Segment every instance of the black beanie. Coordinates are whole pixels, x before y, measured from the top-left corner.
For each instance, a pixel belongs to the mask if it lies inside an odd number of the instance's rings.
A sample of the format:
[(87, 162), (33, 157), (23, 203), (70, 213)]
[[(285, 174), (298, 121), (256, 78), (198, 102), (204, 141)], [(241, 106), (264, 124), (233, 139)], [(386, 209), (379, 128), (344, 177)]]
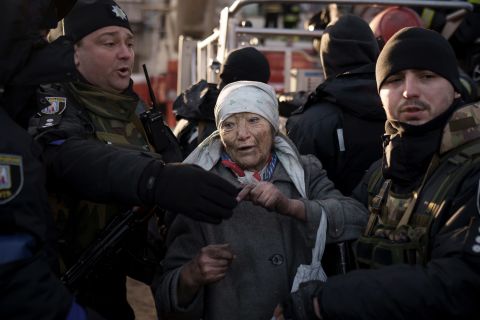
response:
[(220, 77), (225, 85), (235, 81), (244, 80), (255, 81), (267, 83), (270, 77), (270, 68), (267, 58), (259, 51), (252, 47), (245, 47), (233, 51), (229, 54), (224, 64), (223, 65)]
[(376, 73), (377, 89), (379, 90), (386, 79), (390, 76), (400, 71), (408, 69), (427, 70), (434, 72), (449, 81), (457, 92), (461, 92), (462, 87), (460, 83), (459, 76), (455, 54), (448, 41), (437, 32), (426, 29), (415, 27), (408, 27), (402, 29), (395, 34), (388, 40), (378, 58), (376, 68)]
[(65, 35), (71, 38), (75, 43), (89, 34), (101, 28), (109, 26), (119, 26), (131, 30), (127, 15), (125, 13), (113, 0), (79, 0), (70, 13), (65, 17), (64, 22)]
[(379, 53), (379, 47), (374, 35), (368, 24), (362, 19), (353, 15), (345, 15), (330, 23), (325, 29), (320, 41), (320, 56), (325, 78), (333, 77), (366, 65), (375, 63)]

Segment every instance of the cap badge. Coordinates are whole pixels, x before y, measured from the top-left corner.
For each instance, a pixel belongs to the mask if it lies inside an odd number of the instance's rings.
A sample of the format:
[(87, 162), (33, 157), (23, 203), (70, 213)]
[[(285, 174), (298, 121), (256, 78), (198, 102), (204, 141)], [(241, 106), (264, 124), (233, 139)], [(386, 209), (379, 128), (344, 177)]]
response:
[(113, 5), (112, 7), (112, 11), (115, 15), (117, 17), (122, 19), (123, 20), (127, 20), (127, 16), (123, 10), (118, 6), (117, 5)]

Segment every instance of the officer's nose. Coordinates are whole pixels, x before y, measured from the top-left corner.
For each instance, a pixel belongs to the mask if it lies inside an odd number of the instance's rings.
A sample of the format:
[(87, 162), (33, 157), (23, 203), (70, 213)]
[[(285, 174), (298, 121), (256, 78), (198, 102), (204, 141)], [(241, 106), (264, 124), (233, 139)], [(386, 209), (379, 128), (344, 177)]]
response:
[(133, 48), (130, 45), (126, 44), (122, 44), (119, 49), (118, 54), (118, 58), (120, 59), (129, 60), (127, 59), (132, 59), (134, 56)]
[(407, 72), (405, 75), (403, 86), (403, 95), (405, 99), (418, 98), (420, 95), (420, 89), (419, 85), (420, 85), (418, 77), (415, 74)]

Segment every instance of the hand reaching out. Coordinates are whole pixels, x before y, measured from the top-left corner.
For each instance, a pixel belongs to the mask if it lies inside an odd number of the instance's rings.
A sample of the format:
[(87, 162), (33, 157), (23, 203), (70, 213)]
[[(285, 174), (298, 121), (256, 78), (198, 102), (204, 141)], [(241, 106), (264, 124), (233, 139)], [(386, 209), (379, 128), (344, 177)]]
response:
[(305, 207), (302, 201), (294, 199), (290, 199), (283, 194), (274, 184), (266, 181), (262, 181), (256, 184), (249, 184), (244, 187), (237, 196), (237, 202), (244, 200), (250, 201), (255, 204), (263, 207), (270, 211), (275, 211), (281, 214), (291, 216), (303, 221), (305, 221)]
[(259, 205), (271, 211), (277, 211), (282, 213), (288, 210), (289, 200), (276, 186), (269, 182), (262, 181), (257, 184), (250, 184), (245, 186), (240, 192), (237, 197), (237, 201), (246, 200), (252, 201), (254, 204)]

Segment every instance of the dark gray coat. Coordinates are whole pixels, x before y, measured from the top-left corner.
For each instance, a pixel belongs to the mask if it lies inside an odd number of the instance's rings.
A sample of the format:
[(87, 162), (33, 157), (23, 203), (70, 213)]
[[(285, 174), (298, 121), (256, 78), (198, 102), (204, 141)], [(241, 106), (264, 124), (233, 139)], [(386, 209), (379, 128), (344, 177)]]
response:
[[(217, 225), (202, 223), (178, 216), (171, 226), (167, 240), (169, 248), (163, 263), (164, 273), (156, 289), (156, 300), (159, 314), (177, 313), (188, 319), (270, 319), (276, 305), (288, 296), (298, 265), (302, 263), (309, 263), (322, 208), (327, 212), (329, 234), (327, 241), (337, 241), (357, 238), (366, 220), (366, 210), (361, 204), (352, 199), (342, 196), (328, 179), (319, 161), (314, 156), (302, 156), (301, 160), (305, 173), (306, 188), (309, 199), (301, 199), (305, 204), (307, 219), (305, 223), (277, 213), (268, 211), (247, 201), (241, 202), (234, 211), (232, 218)], [(214, 284), (204, 286), (187, 310), (179, 308), (176, 299), (179, 276), (182, 266), (196, 255), (205, 245), (229, 243), (236, 257), (224, 279)], [(270, 181), (288, 197), (300, 199), (300, 195), (289, 178), (283, 166), (279, 163)], [(211, 170), (238, 184), (232, 174), (219, 163)]]

